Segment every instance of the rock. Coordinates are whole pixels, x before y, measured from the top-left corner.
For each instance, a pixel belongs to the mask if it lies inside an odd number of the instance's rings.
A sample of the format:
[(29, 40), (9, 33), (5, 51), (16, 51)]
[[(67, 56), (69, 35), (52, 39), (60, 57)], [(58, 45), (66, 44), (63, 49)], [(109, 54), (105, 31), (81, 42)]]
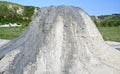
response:
[[(93, 22), (89, 16), (81, 9), (77, 7), (69, 6), (51, 6), (49, 7), (45, 7), (40, 9), (33, 20), (32, 21), (29, 25), (29, 26), (25, 33), (18, 38), (14, 40), (11, 41), (5, 45), (0, 48), (0, 55), (1, 61), (3, 60), (7, 62), (8, 64), (4, 66), (4, 62), (0, 62), (1, 73), (6, 74), (120, 74), (120, 52), (108, 46), (104, 41), (101, 35)], [(11, 58), (8, 60), (5, 58), (12, 53), (14, 53)]]
[(1, 39), (0, 40), (0, 47), (5, 44), (9, 42), (9, 40)]
[(10, 23), (8, 24), (0, 25), (0, 27), (21, 27), (23, 25), (19, 24), (13, 23), (15, 24)]
[(120, 50), (120, 42), (108, 41), (106, 41), (107, 44), (114, 48), (118, 50)]

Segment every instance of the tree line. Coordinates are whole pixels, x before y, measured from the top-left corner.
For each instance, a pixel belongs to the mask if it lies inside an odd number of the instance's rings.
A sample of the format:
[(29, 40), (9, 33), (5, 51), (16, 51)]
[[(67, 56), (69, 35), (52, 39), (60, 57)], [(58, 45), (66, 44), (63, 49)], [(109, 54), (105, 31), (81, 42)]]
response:
[(120, 27), (120, 20), (103, 20), (101, 21), (97, 21), (99, 22), (94, 21), (97, 26), (100, 27)]
[(91, 16), (91, 17), (95, 24), (99, 27), (120, 27), (120, 14), (113, 14), (111, 15), (107, 15), (95, 16)]

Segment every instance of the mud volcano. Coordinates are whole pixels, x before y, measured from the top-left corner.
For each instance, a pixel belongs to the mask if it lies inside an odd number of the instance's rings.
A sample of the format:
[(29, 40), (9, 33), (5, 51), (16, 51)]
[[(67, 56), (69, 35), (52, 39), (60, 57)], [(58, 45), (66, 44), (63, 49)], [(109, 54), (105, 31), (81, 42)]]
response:
[(25, 33), (18, 38), (14, 40), (11, 41), (5, 45), (0, 48), (0, 70), (1, 74), (120, 74), (120, 52), (112, 48), (105, 44), (103, 39), (101, 35), (93, 22), (89, 16), (81, 9), (77, 7), (69, 6), (50, 6), (52, 7), (47, 7), (41, 8), (32, 21), (29, 25), (29, 26)]

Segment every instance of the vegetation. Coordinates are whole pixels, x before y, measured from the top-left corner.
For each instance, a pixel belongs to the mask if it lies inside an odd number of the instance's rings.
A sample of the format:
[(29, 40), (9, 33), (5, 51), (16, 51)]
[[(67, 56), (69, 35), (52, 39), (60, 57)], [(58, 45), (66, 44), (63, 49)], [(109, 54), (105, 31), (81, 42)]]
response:
[(120, 27), (98, 27), (98, 28), (102, 35), (105, 41), (106, 40), (111, 41), (115, 41), (120, 42)]
[(96, 16), (92, 16), (92, 18), (95, 23), (98, 27), (120, 27), (120, 14), (114, 14), (110, 15), (103, 15), (95, 17)]
[(35, 8), (40, 9), (37, 7), (29, 6), (25, 6), (13, 3), (2, 1), (0, 1), (0, 25), (4, 24), (13, 23), (21, 24), (23, 26), (21, 27), (4, 27), (6, 28), (0, 27), (0, 39), (12, 39), (18, 37), (23, 31), (27, 27), (33, 16)]
[(98, 16), (99, 19), (108, 20), (112, 20), (110, 19), (115, 20), (120, 20), (120, 14), (114, 14), (110, 15), (104, 15)]
[(105, 21), (101, 21), (97, 23), (97, 26), (100, 27), (120, 27), (120, 20), (103, 20)]
[(19, 27), (0, 27), (0, 39), (13, 39), (19, 37), (26, 28), (24, 27), (25, 28)]
[(31, 20), (34, 13), (35, 8), (39, 9), (37, 8), (39, 7), (27, 6), (23, 6), (18, 4), (6, 2), (4, 1), (0, 1), (0, 24), (2, 24), (15, 23), (20, 24), (25, 27), (25, 26), (29, 25), (28, 24)]

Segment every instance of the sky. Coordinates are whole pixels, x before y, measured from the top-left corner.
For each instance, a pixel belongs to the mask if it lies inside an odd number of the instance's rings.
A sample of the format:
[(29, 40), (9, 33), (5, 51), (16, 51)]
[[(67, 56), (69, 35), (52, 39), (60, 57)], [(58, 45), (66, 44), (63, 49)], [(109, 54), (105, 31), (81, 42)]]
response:
[(12, 2), (24, 5), (35, 6), (40, 7), (44, 7), (52, 5), (58, 6), (59, 5), (69, 5), (76, 6), (81, 8), (90, 15), (97, 15), (95, 16), (102, 15), (107, 15), (116, 13), (120, 13), (120, 0), (6, 0), (4, 1)]

